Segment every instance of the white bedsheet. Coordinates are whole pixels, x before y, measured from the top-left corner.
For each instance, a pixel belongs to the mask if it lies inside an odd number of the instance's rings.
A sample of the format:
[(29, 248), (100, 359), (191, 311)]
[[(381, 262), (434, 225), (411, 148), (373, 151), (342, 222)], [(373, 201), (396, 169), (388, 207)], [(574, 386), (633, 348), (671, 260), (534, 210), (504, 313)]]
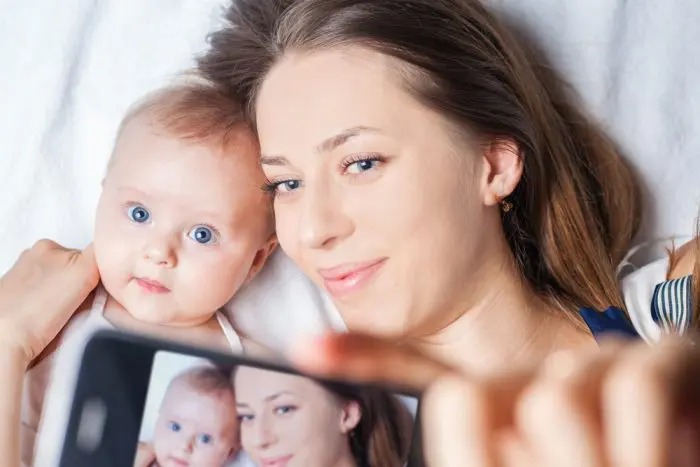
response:
[[(89, 243), (101, 177), (120, 117), (131, 102), (192, 64), (191, 56), (205, 47), (205, 34), (218, 25), (223, 0), (0, 0), (0, 210), (0, 274), (8, 268), (21, 250), (43, 236), (77, 248)], [(700, 131), (700, 92), (700, 63), (694, 49), (700, 41), (700, 3), (695, 0), (490, 0), (533, 31), (587, 101), (592, 111), (607, 125), (638, 168), (648, 187), (648, 205), (641, 239), (691, 231), (700, 198)], [(250, 296), (236, 308), (251, 311), (238, 320), (245, 326), (258, 326), (247, 321), (263, 299), (271, 312), (254, 320), (270, 321), (270, 338), (283, 340), (287, 330), (324, 325), (326, 318), (304, 314), (309, 304), (322, 300), (286, 259), (277, 257), (276, 267), (246, 293)], [(299, 300), (284, 297), (288, 290), (302, 290)]]

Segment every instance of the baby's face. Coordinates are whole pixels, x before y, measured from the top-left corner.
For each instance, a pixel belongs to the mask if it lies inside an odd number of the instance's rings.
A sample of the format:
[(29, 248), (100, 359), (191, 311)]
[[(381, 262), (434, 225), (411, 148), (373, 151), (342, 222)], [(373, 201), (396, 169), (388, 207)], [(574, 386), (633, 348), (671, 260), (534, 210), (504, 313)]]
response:
[(173, 387), (169, 388), (160, 410), (155, 431), (153, 445), (158, 465), (162, 467), (222, 467), (238, 448), (238, 425), (235, 407), (235, 398), (232, 393), (208, 394), (199, 393), (184, 382), (179, 382)]
[(257, 162), (257, 146), (252, 136), (244, 132), (227, 150), (236, 152), (223, 156), (223, 149), (179, 140), (150, 125), (146, 117), (136, 117), (124, 129), (115, 147), (112, 164), (104, 181), (102, 194), (97, 209), (94, 242), (97, 263), (105, 289), (138, 320), (152, 323), (179, 326), (194, 326), (209, 320), (214, 312), (226, 303), (246, 280), (252, 268), (259, 268), (267, 255), (263, 254), (267, 239), (265, 209), (268, 201), (261, 188), (264, 178)]

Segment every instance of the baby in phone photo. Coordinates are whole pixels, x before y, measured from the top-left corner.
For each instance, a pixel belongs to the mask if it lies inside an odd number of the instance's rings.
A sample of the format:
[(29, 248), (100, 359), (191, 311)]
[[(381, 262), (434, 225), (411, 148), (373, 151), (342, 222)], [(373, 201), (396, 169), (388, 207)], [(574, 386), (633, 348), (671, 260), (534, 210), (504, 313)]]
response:
[(236, 462), (235, 458), (240, 449), (239, 423), (235, 408), (235, 395), (230, 376), (225, 371), (210, 365), (197, 365), (176, 375), (168, 385), (160, 405), (151, 441), (141, 441), (138, 447), (134, 467), (216, 467), (249, 465), (243, 460)]

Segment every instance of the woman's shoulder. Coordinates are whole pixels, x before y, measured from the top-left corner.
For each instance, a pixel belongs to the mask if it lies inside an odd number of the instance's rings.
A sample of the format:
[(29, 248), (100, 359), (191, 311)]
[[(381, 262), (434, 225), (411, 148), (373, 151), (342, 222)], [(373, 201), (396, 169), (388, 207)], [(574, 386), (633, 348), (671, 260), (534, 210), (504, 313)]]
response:
[(692, 275), (698, 259), (698, 245), (700, 242), (700, 237), (698, 238), (686, 243), (676, 250), (670, 252), (669, 259), (668, 279), (677, 279)]

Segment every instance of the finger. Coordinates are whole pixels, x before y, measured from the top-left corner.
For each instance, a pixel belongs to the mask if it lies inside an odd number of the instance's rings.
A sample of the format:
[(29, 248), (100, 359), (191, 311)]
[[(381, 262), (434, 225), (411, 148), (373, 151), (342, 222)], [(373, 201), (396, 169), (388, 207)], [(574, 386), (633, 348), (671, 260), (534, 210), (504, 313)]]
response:
[(36, 254), (43, 254), (49, 251), (60, 249), (61, 250), (65, 249), (61, 245), (49, 239), (40, 239), (32, 246), (31, 251)]
[(537, 459), (532, 450), (522, 438), (516, 434), (514, 430), (508, 430), (498, 435), (495, 442), (496, 446), (496, 454), (498, 458), (498, 465), (504, 467), (541, 467), (541, 461)]
[(41, 330), (47, 342), (55, 338), (71, 317), (88, 296), (98, 283), (99, 277), (95, 263), (93, 250), (91, 245), (83, 251), (66, 249), (55, 243), (48, 240), (39, 245), (39, 250), (43, 250), (42, 260), (56, 264), (54, 274), (46, 277), (38, 284), (26, 302), (26, 312), (36, 323), (40, 323)]
[(693, 350), (682, 341), (670, 341), (649, 349), (642, 345), (630, 349), (611, 370), (603, 388), (604, 431), (609, 454), (613, 465), (623, 467), (659, 467), (668, 465), (671, 458), (671, 443), (678, 418), (674, 419), (677, 409), (689, 409), (698, 396), (698, 373), (700, 369), (700, 361), (697, 350)]
[(469, 380), (453, 375), (442, 377), (423, 394), (421, 409), (423, 419), (425, 446), (430, 459), (435, 461), (435, 465), (454, 465), (540, 467), (539, 463), (523, 441), (515, 435), (513, 428), (514, 419), (513, 411), (522, 392), (536, 375), (535, 367), (514, 370), (479, 381), (473, 377)]
[(96, 262), (94, 249), (94, 245), (91, 243), (81, 251), (76, 249), (71, 255), (72, 269), (76, 276), (75, 280), (78, 280), (83, 286), (83, 288), (88, 290), (88, 293), (94, 289), (99, 281), (99, 273)]
[(606, 372), (614, 360), (616, 353), (609, 348), (599, 354), (589, 355), (582, 355), (571, 352), (560, 352), (548, 357), (539, 375), (524, 392), (516, 406), (517, 429), (538, 460), (538, 465), (546, 466), (575, 465), (583, 467), (600, 467), (606, 465), (601, 429), (599, 393)]
[(423, 441), (424, 451), (428, 465), (443, 467), (497, 467), (494, 450), (493, 433), (491, 419), (491, 406), (488, 393), (480, 386), (455, 375), (438, 379), (424, 394), (421, 407)]
[(398, 345), (369, 336), (350, 333), (332, 333), (299, 344), (292, 349), (290, 356), (295, 365), (308, 372), (316, 374), (362, 382), (376, 382), (418, 391), (422, 391), (438, 378), (446, 373), (455, 371), (452, 367), (426, 355), (409, 345)]

